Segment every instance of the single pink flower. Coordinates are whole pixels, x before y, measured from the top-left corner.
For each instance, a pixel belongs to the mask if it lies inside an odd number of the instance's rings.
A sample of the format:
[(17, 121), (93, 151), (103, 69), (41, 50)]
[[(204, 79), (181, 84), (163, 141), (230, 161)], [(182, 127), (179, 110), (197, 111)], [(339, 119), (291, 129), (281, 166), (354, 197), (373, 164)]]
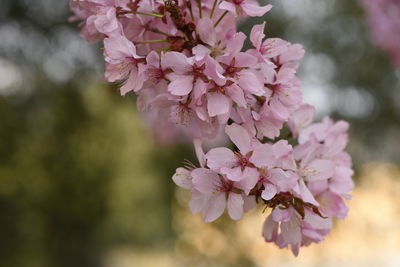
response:
[(132, 43), (122, 35), (121, 36), (113, 36), (104, 40), (104, 54), (107, 65), (105, 75), (106, 79), (110, 82), (121, 81), (126, 80), (120, 90), (122, 95), (124, 95), (130, 91), (139, 91), (142, 87), (145, 77), (145, 66), (142, 62), (143, 57), (136, 54), (136, 49), (133, 43)]

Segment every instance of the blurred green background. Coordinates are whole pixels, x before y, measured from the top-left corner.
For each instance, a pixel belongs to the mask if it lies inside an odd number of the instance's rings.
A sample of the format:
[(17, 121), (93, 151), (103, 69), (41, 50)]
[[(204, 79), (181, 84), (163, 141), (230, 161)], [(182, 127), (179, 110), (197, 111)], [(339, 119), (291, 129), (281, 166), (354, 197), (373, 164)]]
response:
[[(137, 112), (133, 96), (121, 97), (116, 87), (102, 82), (103, 63), (99, 44), (88, 44), (80, 38), (77, 25), (68, 23), (69, 12), (68, 1), (44, 0), (1, 0), (0, 7), (0, 266), (17, 267), (70, 267), (187, 266), (273, 266), (273, 256), (262, 258), (265, 253), (277, 252), (271, 244), (262, 244), (257, 253), (249, 253), (249, 241), (239, 240), (243, 229), (224, 218), (209, 226), (201, 223), (198, 216), (190, 215), (186, 207), (188, 195), (174, 186), (171, 177), (184, 158), (194, 159), (191, 147), (184, 144), (161, 146), (155, 142), (144, 120)], [(273, 0), (274, 9), (262, 18), (253, 18), (241, 24), (238, 29), (248, 34), (253, 24), (267, 20), (266, 33), (268, 37), (281, 37), (294, 43), (303, 43), (307, 52), (300, 69), (305, 101), (315, 105), (318, 111), (318, 118), (327, 115), (351, 121), (349, 153), (353, 156), (361, 195), (371, 193), (371, 204), (368, 197), (358, 205), (372, 205), (378, 191), (369, 191), (373, 173), (378, 180), (383, 172), (389, 181), (386, 188), (381, 189), (382, 196), (394, 197), (399, 191), (391, 192), (398, 181), (400, 158), (400, 73), (393, 68), (389, 58), (372, 44), (362, 11), (355, 0), (312, 1), (308, 0)], [(287, 262), (286, 266), (299, 266), (307, 261), (308, 252), (311, 267), (331, 257), (310, 251), (300, 255), (296, 263), (288, 251), (283, 252), (280, 263)], [(259, 243), (262, 221), (250, 228)], [(398, 207), (389, 213), (387, 228), (391, 222), (400, 217)], [(398, 251), (400, 244), (399, 238), (389, 243)], [(388, 263), (400, 263), (400, 258), (392, 255), (390, 259)], [(355, 259), (352, 266), (366, 266)], [(340, 254), (334, 254), (331, 261), (337, 260)], [(243, 223), (248, 229), (252, 220)], [(364, 214), (356, 220), (366, 220)], [(332, 243), (344, 241), (326, 240)]]

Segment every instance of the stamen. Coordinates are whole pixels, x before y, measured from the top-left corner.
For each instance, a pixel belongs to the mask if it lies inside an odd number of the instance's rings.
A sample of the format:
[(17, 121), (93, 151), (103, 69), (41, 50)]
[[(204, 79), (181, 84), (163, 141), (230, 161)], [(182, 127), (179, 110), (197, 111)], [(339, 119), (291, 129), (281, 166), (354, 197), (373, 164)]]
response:
[(218, 0), (214, 0), (213, 6), (210, 14), (210, 18), (211, 20), (213, 16), (215, 11)]
[(199, 11), (199, 16), (201, 20), (202, 17), (202, 13), (201, 0), (197, 0), (198, 7)]
[(187, 0), (186, 2), (186, 6), (188, 7), (192, 21), (196, 20), (194, 18), (194, 16), (192, 6), (190, 0)]
[(166, 33), (156, 29), (148, 29), (148, 31), (155, 33), (157, 33), (168, 37), (170, 35)]
[(216, 23), (214, 24), (214, 28), (217, 27), (224, 17), (227, 15), (228, 11), (225, 11), (220, 17)]
[(151, 12), (151, 13), (140, 12), (136, 11), (137, 12), (131, 12), (134, 14), (142, 15), (151, 16), (159, 18), (163, 18), (164, 16), (163, 14)]

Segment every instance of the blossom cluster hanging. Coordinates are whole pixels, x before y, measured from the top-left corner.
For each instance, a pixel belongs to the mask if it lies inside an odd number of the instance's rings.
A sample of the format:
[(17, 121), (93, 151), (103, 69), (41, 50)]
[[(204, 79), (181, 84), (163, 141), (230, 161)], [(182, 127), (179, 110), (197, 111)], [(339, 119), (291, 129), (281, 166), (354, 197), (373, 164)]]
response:
[[(351, 158), (344, 150), (348, 139), (347, 133), (348, 125), (345, 121), (334, 122), (327, 117), (320, 123), (312, 124), (315, 108), (303, 103), (299, 80), (296, 76), (296, 71), (304, 54), (303, 46), (277, 38), (264, 38), (265, 23), (253, 26), (249, 37), (252, 48), (244, 51), (243, 46), (247, 37), (244, 33), (236, 32), (236, 21), (242, 17), (262, 16), (271, 9), (271, 5), (261, 6), (253, 0), (70, 0), (70, 6), (75, 15), (71, 19), (82, 21), (82, 34), (88, 42), (100, 40), (104, 41), (105, 79), (110, 82), (121, 82), (120, 93), (124, 95), (132, 91), (136, 94), (139, 110), (152, 113), (153, 123), (160, 129), (167, 125), (183, 128), (187, 136), (194, 140), (199, 166), (189, 163), (176, 170), (173, 180), (177, 185), (191, 191), (190, 209), (194, 213), (202, 213), (205, 222), (215, 221), (226, 209), (230, 219), (240, 220), (244, 213), (259, 205), (272, 209), (263, 226), (263, 236), (266, 241), (276, 243), (280, 248), (289, 247), (296, 256), (301, 246), (321, 241), (331, 228), (333, 217), (344, 218), (348, 211), (344, 201), (353, 188)], [(221, 128), (237, 148), (233, 151), (225, 147), (214, 148), (204, 153), (201, 141), (214, 139)], [(282, 129), (286, 126), (291, 130), (290, 139), (281, 137)]]

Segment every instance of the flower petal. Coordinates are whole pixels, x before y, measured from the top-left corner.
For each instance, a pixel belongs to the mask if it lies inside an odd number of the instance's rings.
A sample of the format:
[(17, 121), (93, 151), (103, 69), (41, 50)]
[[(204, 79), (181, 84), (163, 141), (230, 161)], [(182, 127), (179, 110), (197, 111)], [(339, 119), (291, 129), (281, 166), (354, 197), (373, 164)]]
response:
[(197, 190), (202, 193), (211, 193), (216, 192), (217, 188), (220, 183), (219, 177), (218, 174), (208, 169), (202, 168), (197, 168), (191, 172), (193, 187)]
[(172, 178), (175, 184), (185, 189), (191, 189), (192, 187), (192, 177), (189, 170), (188, 170), (184, 168), (178, 168)]
[(244, 200), (240, 194), (232, 193), (231, 191), (228, 196), (227, 207), (228, 213), (230, 217), (234, 220), (238, 220), (242, 219), (243, 213)]
[(275, 186), (272, 184), (268, 183), (264, 183), (264, 188), (265, 188), (262, 192), (261, 197), (265, 200), (270, 200), (276, 195), (277, 191), (276, 186)]
[(225, 131), (233, 143), (237, 146), (240, 151), (241, 154), (244, 155), (251, 151), (251, 138), (246, 129), (241, 126), (237, 124), (231, 124), (233, 125), (228, 125), (225, 127)]
[(217, 115), (222, 115), (228, 113), (231, 104), (229, 99), (224, 95), (218, 92), (207, 93), (207, 104), (208, 112), (210, 117), (213, 117)]
[(232, 168), (236, 163), (236, 158), (234, 154), (230, 149), (222, 147), (218, 147), (220, 148), (216, 148), (212, 149), (206, 153), (207, 165), (210, 169), (215, 170), (220, 170), (220, 168), (225, 167)]
[(203, 214), (203, 218), (205, 222), (211, 222), (215, 220), (221, 216), (225, 209), (226, 205), (226, 200), (225, 193), (217, 193), (210, 198), (204, 210)]
[(176, 76), (176, 79), (171, 82), (168, 86), (168, 91), (172, 93), (171, 94), (179, 96), (183, 96), (187, 95), (192, 91), (193, 87), (193, 78), (192, 76), (188, 76), (180, 75), (181, 76)]

